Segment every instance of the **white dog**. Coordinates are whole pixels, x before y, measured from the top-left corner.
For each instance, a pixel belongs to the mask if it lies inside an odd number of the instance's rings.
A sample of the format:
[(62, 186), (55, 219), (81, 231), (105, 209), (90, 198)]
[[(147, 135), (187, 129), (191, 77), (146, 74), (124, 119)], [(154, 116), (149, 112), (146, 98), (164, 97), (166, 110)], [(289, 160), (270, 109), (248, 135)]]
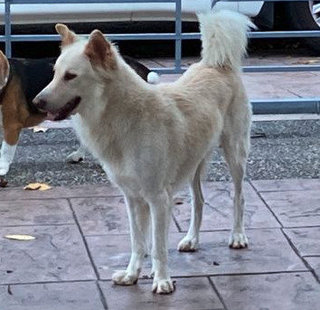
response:
[(131, 231), (132, 255), (127, 270), (115, 272), (112, 279), (118, 285), (131, 285), (137, 282), (146, 250), (146, 242), (150, 220), (152, 225), (152, 269), (154, 276), (152, 291), (159, 293), (171, 293), (174, 289), (167, 267), (168, 232), (173, 202), (173, 194), (186, 182), (190, 185), (193, 201), (191, 225), (187, 234), (178, 245), (179, 251), (194, 251), (198, 244), (203, 202), (200, 180), (200, 174), (213, 147), (221, 145), (235, 185), (234, 212), (234, 224), (229, 245), (234, 248), (245, 248), (248, 243), (243, 224), (244, 200), (242, 187), (249, 147), (249, 136), (251, 117), (251, 109), (240, 76), (241, 59), (246, 49), (247, 40), (246, 33), (251, 23), (245, 16), (233, 12), (221, 11), (199, 16), (203, 44), (202, 59), (199, 63), (192, 65), (182, 77), (174, 83), (151, 85), (142, 80), (123, 60), (114, 46), (97, 30), (93, 31), (87, 41), (80, 39), (64, 25), (59, 24), (55, 27), (62, 38), (62, 52), (55, 65), (55, 74), (52, 81), (34, 100), (42, 109), (54, 114), (60, 119), (76, 113), (78, 134), (84, 144), (100, 161), (109, 178), (120, 187), (125, 196), (128, 209)]

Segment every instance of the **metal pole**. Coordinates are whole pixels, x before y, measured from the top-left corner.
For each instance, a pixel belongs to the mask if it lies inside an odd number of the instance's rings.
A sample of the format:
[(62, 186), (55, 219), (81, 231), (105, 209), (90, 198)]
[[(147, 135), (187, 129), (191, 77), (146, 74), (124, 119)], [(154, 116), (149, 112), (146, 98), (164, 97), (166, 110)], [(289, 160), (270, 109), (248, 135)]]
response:
[(175, 25), (175, 31), (176, 35), (175, 44), (175, 71), (177, 72), (181, 70), (181, 61), (182, 53), (181, 48), (182, 42), (181, 38), (182, 28), (182, 16), (181, 18), (182, 13), (182, 9), (181, 0), (176, 0), (175, 11), (176, 16)]
[(11, 45), (11, 23), (10, 4), (10, 0), (5, 0), (5, 50), (6, 56), (10, 58), (12, 56)]
[(253, 114), (298, 114), (302, 113), (309, 114), (313, 113), (315, 114), (319, 114), (319, 108), (320, 98), (300, 98), (302, 99), (296, 98), (291, 99), (272, 99), (256, 100), (252, 100), (251, 102), (253, 109)]

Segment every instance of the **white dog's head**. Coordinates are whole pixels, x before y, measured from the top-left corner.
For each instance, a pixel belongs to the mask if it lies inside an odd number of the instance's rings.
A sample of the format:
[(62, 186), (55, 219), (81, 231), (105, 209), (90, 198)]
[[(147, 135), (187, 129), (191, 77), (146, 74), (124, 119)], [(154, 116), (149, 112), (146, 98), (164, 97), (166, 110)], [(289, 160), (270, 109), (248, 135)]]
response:
[(91, 102), (94, 95), (97, 92), (102, 80), (105, 82), (117, 68), (116, 48), (109, 42), (99, 30), (94, 30), (90, 35), (89, 39), (85, 40), (80, 38), (66, 26), (62, 24), (57, 24), (56, 29), (62, 38), (61, 53), (54, 67), (54, 77), (50, 84), (45, 88), (34, 98), (33, 103), (40, 109), (48, 112), (54, 120), (61, 120), (79, 111), (83, 102)]

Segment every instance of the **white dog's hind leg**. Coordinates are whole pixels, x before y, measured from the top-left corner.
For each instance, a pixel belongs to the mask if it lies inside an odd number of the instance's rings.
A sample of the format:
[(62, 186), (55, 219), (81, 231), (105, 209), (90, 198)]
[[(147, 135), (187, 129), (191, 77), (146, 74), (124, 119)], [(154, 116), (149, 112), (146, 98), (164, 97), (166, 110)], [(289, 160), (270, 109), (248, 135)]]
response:
[(225, 141), (222, 145), (224, 152), (225, 158), (228, 164), (233, 180), (235, 193), (234, 198), (234, 220), (233, 229), (230, 237), (229, 244), (230, 247), (235, 249), (244, 248), (248, 246), (248, 240), (245, 233), (244, 224), (244, 212), (245, 202), (243, 194), (243, 183), (245, 172), (247, 158), (248, 148), (248, 142), (246, 141), (247, 137), (243, 136), (244, 137), (238, 137), (239, 140), (229, 140)]
[(0, 175), (5, 175), (9, 171), (10, 165), (12, 162), (13, 161), (17, 145), (18, 144), (12, 145), (8, 144), (5, 140), (3, 140), (0, 153)]
[(244, 181), (240, 180), (243, 173), (243, 167), (239, 166), (234, 168), (234, 175), (236, 175), (234, 183), (235, 190), (234, 203), (234, 220), (233, 229), (229, 241), (229, 246), (232, 248), (244, 248), (248, 246), (248, 240), (245, 233), (244, 224), (244, 210), (245, 204), (242, 187), (243, 187), (243, 182)]
[(243, 181), (240, 181), (240, 176), (242, 173), (242, 167), (238, 167), (234, 169), (238, 171), (237, 172), (239, 179), (236, 179), (234, 183), (235, 190), (234, 203), (234, 221), (233, 230), (229, 240), (229, 246), (233, 248), (244, 248), (248, 246), (248, 240), (245, 233), (244, 225), (243, 220), (244, 222), (244, 210), (245, 204), (242, 187), (243, 187)]
[(77, 151), (75, 151), (68, 155), (67, 160), (69, 162), (76, 163), (81, 161), (84, 160), (86, 153), (86, 148), (81, 144)]
[(199, 232), (201, 224), (202, 218), (202, 212), (204, 201), (203, 195), (201, 187), (201, 172), (204, 162), (201, 162), (197, 169), (194, 177), (191, 184), (190, 188), (192, 196), (192, 207), (191, 220), (188, 232), (186, 236), (179, 242), (178, 246), (178, 250), (182, 252), (191, 252), (197, 250), (199, 239)]
[(168, 294), (174, 291), (174, 285), (169, 275), (168, 268), (168, 235), (171, 216), (172, 202), (172, 198), (169, 196), (167, 191), (160, 192), (156, 197), (152, 197), (152, 201), (150, 201), (150, 207), (152, 222), (152, 269), (154, 273), (154, 277), (152, 289), (153, 292), (161, 294)]
[(115, 284), (122, 285), (132, 285), (137, 283), (140, 272), (143, 260), (146, 253), (146, 249), (147, 237), (149, 228), (150, 216), (149, 206), (141, 199), (126, 197), (127, 208), (130, 225), (131, 241), (132, 252), (130, 261), (128, 266), (126, 270), (118, 271), (113, 274), (112, 279)]

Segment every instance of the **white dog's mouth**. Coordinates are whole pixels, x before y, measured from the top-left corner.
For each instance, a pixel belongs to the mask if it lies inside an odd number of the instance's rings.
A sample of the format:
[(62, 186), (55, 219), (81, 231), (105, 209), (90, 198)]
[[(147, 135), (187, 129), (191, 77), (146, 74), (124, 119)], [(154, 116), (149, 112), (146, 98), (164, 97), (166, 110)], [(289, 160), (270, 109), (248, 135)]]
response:
[(53, 112), (48, 112), (47, 117), (48, 115), (48, 119), (55, 121), (60, 121), (66, 119), (79, 104), (81, 100), (81, 97), (78, 96), (71, 100), (61, 108), (57, 111)]

